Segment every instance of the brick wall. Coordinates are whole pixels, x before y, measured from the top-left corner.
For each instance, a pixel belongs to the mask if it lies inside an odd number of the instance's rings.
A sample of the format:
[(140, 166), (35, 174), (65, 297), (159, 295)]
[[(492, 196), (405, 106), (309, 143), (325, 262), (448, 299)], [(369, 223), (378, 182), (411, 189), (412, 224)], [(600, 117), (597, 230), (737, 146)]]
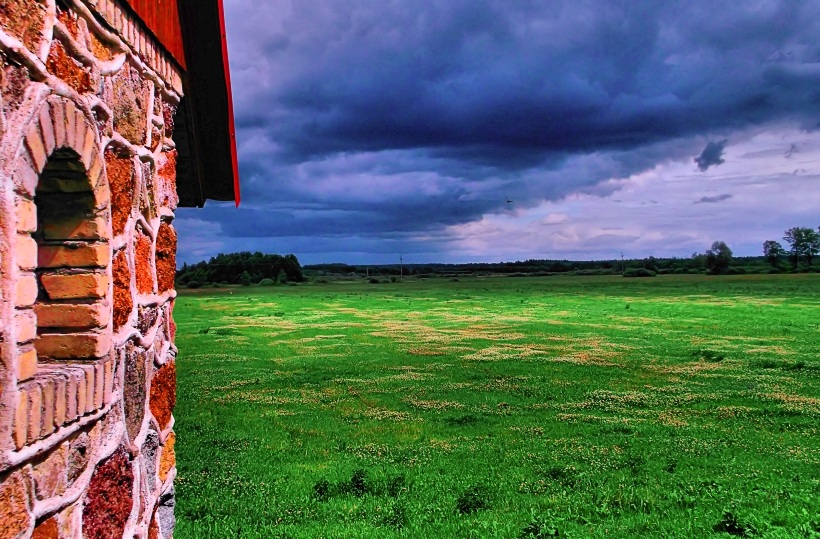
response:
[(113, 0), (0, 0), (0, 331), (0, 539), (20, 538), (137, 537), (156, 539), (172, 537), (175, 469), (173, 419), (176, 383), (173, 311), (176, 234), (172, 224), (177, 201), (172, 120), (183, 89), (178, 68), (129, 10)]

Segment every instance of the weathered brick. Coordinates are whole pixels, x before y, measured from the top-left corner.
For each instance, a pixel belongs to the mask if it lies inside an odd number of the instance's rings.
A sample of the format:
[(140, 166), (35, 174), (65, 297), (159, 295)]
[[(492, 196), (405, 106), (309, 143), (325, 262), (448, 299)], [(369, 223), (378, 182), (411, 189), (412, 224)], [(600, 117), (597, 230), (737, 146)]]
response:
[(41, 437), (42, 421), (42, 405), (43, 407), (41, 387), (37, 384), (32, 384), (27, 387), (29, 402), (29, 409), (27, 443), (32, 443)]
[(37, 353), (33, 347), (29, 346), (19, 351), (17, 356), (18, 372), (18, 381), (24, 381), (33, 378), (37, 371)]
[(85, 373), (86, 391), (86, 405), (85, 412), (90, 413), (96, 410), (95, 403), (95, 369), (93, 365), (83, 365), (83, 369)]
[(48, 220), (44, 225), (44, 235), (47, 240), (66, 240), (99, 239), (107, 238), (108, 236), (106, 219), (102, 216), (74, 215), (59, 219)]
[(111, 310), (104, 303), (84, 304), (57, 304), (39, 303), (34, 306), (34, 311), (37, 316), (37, 326), (44, 328), (53, 328), (88, 329), (107, 326), (110, 321)]
[(104, 366), (104, 387), (103, 404), (107, 404), (110, 403), (113, 391), (114, 373), (114, 361), (107, 361)]
[(85, 372), (81, 369), (77, 369), (74, 375), (76, 379), (76, 392), (77, 412), (77, 416), (81, 416), (85, 415), (87, 404), (87, 384), (85, 378)]
[(18, 391), (15, 415), (14, 428), (14, 440), (16, 449), (20, 451), (26, 444), (28, 435), (29, 403), (28, 393), (23, 389)]
[(65, 82), (80, 94), (86, 93), (92, 91), (91, 73), (75, 60), (68, 55), (60, 40), (53, 40), (51, 48), (46, 63), (47, 70), (51, 73)]
[(41, 108), (39, 114), (39, 122), (46, 152), (48, 156), (55, 150), (56, 146), (55, 134), (50, 112), (50, 107), (47, 102)]
[(113, 150), (107, 150), (104, 155), (108, 180), (110, 189), (113, 234), (117, 236), (123, 233), (128, 219), (132, 211), (136, 186), (135, 166), (131, 158), (118, 156)]
[(69, 334), (42, 334), (37, 337), (35, 345), (39, 356), (54, 359), (83, 359), (103, 357), (110, 349), (110, 336), (103, 333), (71, 333)]
[(86, 131), (84, 136), (82, 149), (80, 153), (81, 159), (86, 166), (89, 170), (96, 147), (96, 138), (94, 130), (90, 126), (86, 125)]
[(15, 253), (17, 261), (18, 267), (24, 270), (32, 270), (37, 267), (38, 249), (37, 242), (28, 234), (18, 234), (15, 249)]
[(37, 207), (33, 201), (16, 195), (15, 200), (15, 209), (17, 228), (18, 232), (23, 233), (34, 233), (37, 229)]
[(15, 471), (0, 483), (0, 539), (14, 539), (27, 536), (33, 524), (33, 519), (28, 510), (28, 482), (21, 471)]
[(23, 310), (19, 310), (15, 312), (15, 325), (17, 332), (17, 343), (24, 343), (32, 341), (36, 337), (37, 327), (37, 319), (34, 311), (30, 309)]
[(22, 274), (17, 280), (15, 288), (15, 302), (17, 307), (27, 307), (32, 305), (36, 302), (38, 294), (38, 287), (36, 277), (32, 274)]
[(95, 364), (94, 379), (94, 405), (95, 409), (100, 409), (103, 405), (105, 379), (104, 374), (104, 364), (100, 362)]
[(62, 299), (71, 299), (102, 298), (107, 294), (109, 283), (109, 279), (107, 275), (103, 273), (79, 273), (75, 274), (44, 274), (40, 276), (41, 283), (49, 298), (53, 300)]
[[(75, 144), (74, 149), (80, 154), (82, 160), (82, 153), (85, 143), (86, 136), (89, 129), (86, 122), (86, 118), (83, 112), (78, 109), (76, 113), (75, 126), (76, 131), (75, 136)], [(83, 165), (87, 163), (87, 161), (83, 161)]]
[(63, 110), (65, 117), (64, 123), (66, 135), (65, 146), (70, 147), (75, 147), (76, 145), (75, 141), (76, 125), (76, 112), (77, 110), (75, 104), (71, 101), (66, 101), (65, 106)]
[(43, 415), (42, 422), (42, 435), (48, 435), (54, 431), (55, 387), (53, 379), (47, 379), (42, 382)]
[(72, 267), (78, 268), (89, 267), (106, 267), (110, 263), (111, 249), (108, 244), (98, 243), (78, 242), (74, 243), (66, 243), (62, 245), (44, 245), (39, 247), (37, 266), (41, 268), (49, 268)]
[(35, 166), (25, 152), (19, 156), (13, 173), (12, 180), (15, 191), (19, 194), (24, 195), (30, 198), (34, 196), (39, 180), (39, 172), (35, 170)]
[(50, 111), (51, 120), (54, 127), (55, 145), (58, 148), (64, 147), (66, 139), (65, 124), (64, 125), (65, 115), (63, 101), (60, 99), (56, 99), (51, 102)]
[(48, 156), (36, 122), (32, 122), (25, 138), (25, 144), (37, 172), (40, 173), (45, 166)]
[(79, 387), (77, 375), (75, 372), (69, 372), (66, 381), (66, 422), (72, 422), (78, 417), (78, 399)]
[(54, 426), (58, 428), (62, 426), (66, 421), (66, 399), (67, 379), (61, 375), (54, 378), (55, 388)]

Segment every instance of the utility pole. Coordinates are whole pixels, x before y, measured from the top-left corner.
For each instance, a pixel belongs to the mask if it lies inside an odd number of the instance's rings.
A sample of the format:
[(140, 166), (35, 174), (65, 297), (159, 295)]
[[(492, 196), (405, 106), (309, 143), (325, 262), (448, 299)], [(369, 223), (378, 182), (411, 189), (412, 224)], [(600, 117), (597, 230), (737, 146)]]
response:
[(621, 255), (622, 267), (622, 274), (625, 270), (625, 267), (623, 251), (619, 254)]
[(400, 281), (404, 280), (403, 279), (403, 255), (400, 255)]

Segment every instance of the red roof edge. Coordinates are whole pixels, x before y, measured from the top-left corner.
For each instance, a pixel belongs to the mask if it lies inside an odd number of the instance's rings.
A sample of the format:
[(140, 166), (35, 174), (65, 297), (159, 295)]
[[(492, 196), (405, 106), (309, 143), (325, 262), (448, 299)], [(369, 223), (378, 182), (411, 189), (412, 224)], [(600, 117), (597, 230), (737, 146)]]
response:
[(236, 207), (238, 208), (240, 203), (240, 186), (235, 123), (234, 116), (232, 90), (229, 62), (226, 27), (225, 22), (223, 0), (218, 0), (219, 20), (221, 39), (223, 64), (226, 86), (228, 105), (228, 115), (230, 139), (230, 147), (234, 180), (234, 194)]

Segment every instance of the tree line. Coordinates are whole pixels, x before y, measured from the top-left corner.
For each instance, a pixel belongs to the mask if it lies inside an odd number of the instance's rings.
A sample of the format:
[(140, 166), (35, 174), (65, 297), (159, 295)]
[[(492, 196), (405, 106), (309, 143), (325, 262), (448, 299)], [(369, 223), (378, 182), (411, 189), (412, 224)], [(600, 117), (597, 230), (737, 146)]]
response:
[(793, 269), (797, 270), (801, 260), (805, 261), (808, 266), (812, 266), (813, 258), (820, 253), (820, 226), (817, 230), (807, 227), (791, 227), (784, 232), (783, 240), (787, 242), (790, 250), (786, 251), (778, 241), (772, 240), (765, 241), (763, 245), (764, 256), (769, 264), (773, 267), (779, 267), (783, 259), (787, 259)]
[(207, 261), (202, 261), (192, 265), (185, 264), (177, 271), (176, 278), (177, 284), (193, 288), (214, 284), (239, 284), (243, 285), (260, 284), (280, 284), (288, 282), (304, 282), (304, 277), (300, 263), (295, 255), (265, 254), (257, 251), (253, 253), (249, 252), (244, 252), (225, 254), (219, 254)]

